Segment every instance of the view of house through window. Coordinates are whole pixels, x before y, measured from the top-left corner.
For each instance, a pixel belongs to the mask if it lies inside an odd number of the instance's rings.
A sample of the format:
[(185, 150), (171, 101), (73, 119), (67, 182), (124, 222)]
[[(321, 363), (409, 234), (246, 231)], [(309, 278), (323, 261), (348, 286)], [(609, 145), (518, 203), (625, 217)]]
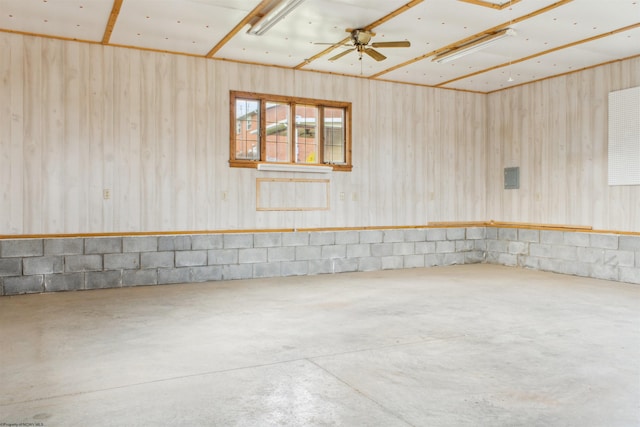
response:
[(333, 166), (334, 170), (348, 171), (352, 169), (350, 154), (350, 103), (286, 97), (231, 91), (231, 140), (230, 165), (238, 167), (254, 167), (260, 162), (307, 164), (315, 165), (324, 164)]

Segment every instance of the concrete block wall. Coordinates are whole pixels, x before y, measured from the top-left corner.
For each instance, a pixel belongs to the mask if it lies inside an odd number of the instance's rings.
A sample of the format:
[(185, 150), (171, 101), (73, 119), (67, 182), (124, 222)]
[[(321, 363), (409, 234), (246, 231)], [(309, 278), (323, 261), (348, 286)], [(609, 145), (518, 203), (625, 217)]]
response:
[(640, 284), (640, 235), (630, 235), (608, 234), (593, 232), (577, 232), (553, 230), (540, 230), (517, 228), (486, 228), (486, 262), (489, 263), (528, 268), (558, 273)]
[(280, 232), (145, 236), (17, 239), (0, 239), (0, 294), (4, 295), (132, 286), (256, 278), (422, 267), (483, 262), (485, 253), (485, 227), (461, 227), (457, 228), (436, 228), (294, 232)]

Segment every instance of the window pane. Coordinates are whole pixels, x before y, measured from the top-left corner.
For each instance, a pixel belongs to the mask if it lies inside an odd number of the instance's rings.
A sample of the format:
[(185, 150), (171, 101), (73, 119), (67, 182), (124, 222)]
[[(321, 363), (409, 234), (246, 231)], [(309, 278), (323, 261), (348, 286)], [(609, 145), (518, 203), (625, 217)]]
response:
[(259, 123), (260, 101), (247, 99), (236, 99), (236, 148), (235, 159), (260, 160), (259, 133)]
[(289, 125), (289, 104), (285, 103), (272, 102), (266, 101), (266, 161), (277, 162), (289, 162), (290, 158), (289, 133), (288, 129)]
[(345, 154), (345, 129), (344, 125), (345, 119), (345, 113), (343, 108), (332, 108), (326, 107), (324, 110), (324, 159), (325, 163), (343, 164), (346, 163)]
[(318, 108), (311, 105), (295, 105), (296, 140), (295, 144), (296, 154), (296, 163), (308, 163), (313, 164), (319, 162), (318, 155), (318, 138), (316, 130), (316, 126), (318, 114)]

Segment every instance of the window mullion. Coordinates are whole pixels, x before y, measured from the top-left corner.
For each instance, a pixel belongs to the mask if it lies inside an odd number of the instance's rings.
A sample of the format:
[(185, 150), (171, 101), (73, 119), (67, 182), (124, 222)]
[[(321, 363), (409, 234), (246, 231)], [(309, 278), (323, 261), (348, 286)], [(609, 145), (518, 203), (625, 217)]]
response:
[(260, 161), (264, 162), (266, 158), (266, 104), (265, 99), (261, 98), (260, 101), (260, 107), (259, 112), (260, 110), (259, 123), (259, 133), (258, 138), (260, 150)]
[(294, 101), (289, 104), (290, 107), (289, 122), (288, 126), (290, 130), (288, 135), (289, 139), (290, 149), (290, 163), (297, 163), (297, 132), (295, 112), (296, 105)]
[(316, 121), (316, 130), (318, 137), (318, 154), (319, 164), (325, 164), (324, 153), (324, 145), (325, 141), (324, 134), (324, 106), (318, 105), (317, 108), (318, 113), (318, 117)]

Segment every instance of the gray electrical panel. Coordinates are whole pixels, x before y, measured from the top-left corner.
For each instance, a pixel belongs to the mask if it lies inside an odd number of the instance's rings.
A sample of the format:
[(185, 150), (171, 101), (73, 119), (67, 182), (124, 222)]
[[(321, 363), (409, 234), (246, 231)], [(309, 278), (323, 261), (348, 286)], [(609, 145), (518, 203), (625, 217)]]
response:
[(510, 167), (504, 169), (504, 189), (519, 189), (519, 167)]

